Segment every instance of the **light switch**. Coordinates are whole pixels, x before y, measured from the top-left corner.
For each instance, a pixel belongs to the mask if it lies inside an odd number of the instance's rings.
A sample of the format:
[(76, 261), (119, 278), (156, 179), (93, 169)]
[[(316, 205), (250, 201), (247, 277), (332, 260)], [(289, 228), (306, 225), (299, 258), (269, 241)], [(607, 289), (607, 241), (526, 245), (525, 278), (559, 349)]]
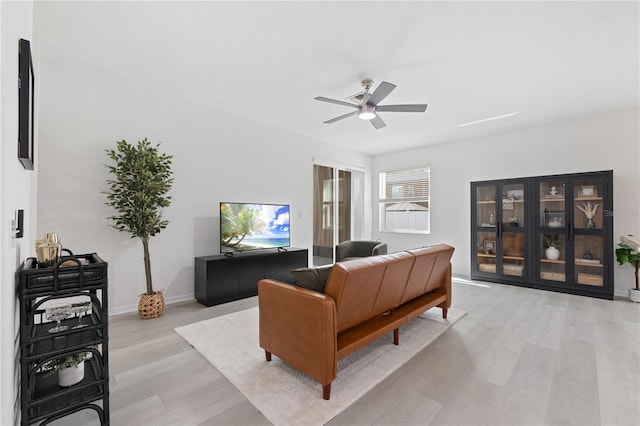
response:
[(24, 210), (21, 209), (17, 211), (17, 219), (16, 217), (17, 224), (15, 236), (15, 238), (23, 238), (24, 234)]

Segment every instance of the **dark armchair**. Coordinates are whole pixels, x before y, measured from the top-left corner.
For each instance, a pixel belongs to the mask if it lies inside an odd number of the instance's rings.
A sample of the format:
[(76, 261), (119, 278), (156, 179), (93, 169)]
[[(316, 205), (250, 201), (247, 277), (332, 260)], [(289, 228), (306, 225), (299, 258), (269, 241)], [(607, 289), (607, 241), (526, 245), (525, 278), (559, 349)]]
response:
[(336, 262), (352, 258), (356, 258), (380, 255), (383, 254), (387, 254), (387, 244), (379, 241), (346, 241), (339, 243), (336, 247)]

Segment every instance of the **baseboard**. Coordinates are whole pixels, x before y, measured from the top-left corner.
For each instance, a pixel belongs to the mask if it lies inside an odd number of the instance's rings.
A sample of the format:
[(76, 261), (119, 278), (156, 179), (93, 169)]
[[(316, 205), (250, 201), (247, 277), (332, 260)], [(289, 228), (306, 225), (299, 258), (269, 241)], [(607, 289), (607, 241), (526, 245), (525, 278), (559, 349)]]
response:
[[(137, 312), (138, 308), (137, 302), (136, 304), (127, 305), (123, 306), (117, 308), (109, 309), (109, 316), (124, 314), (126, 313)], [(165, 295), (165, 305), (187, 301), (195, 300), (194, 294), (189, 294), (185, 295), (167, 297)]]
[(626, 290), (614, 290), (614, 297), (618, 297), (628, 299), (629, 297), (629, 293), (628, 289), (624, 289)]
[[(470, 279), (470, 275), (458, 274), (452, 274), (452, 281), (464, 284), (472, 284), (479, 285), (478, 283)], [(629, 297), (628, 289), (614, 289), (614, 298), (628, 299)], [(479, 281), (483, 283), (485, 282)]]

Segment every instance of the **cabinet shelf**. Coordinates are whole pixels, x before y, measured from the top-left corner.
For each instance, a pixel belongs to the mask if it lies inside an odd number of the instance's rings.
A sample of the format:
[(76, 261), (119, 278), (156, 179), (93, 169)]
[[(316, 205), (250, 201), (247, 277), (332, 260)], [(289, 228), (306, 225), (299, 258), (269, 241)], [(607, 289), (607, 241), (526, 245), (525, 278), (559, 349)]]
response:
[(44, 419), (63, 410), (80, 406), (87, 403), (102, 399), (106, 388), (107, 380), (99, 374), (101, 370), (99, 364), (93, 360), (85, 361), (85, 376), (82, 381), (70, 387), (66, 388), (60, 387), (58, 384), (57, 374), (37, 373), (34, 382), (33, 393), (28, 404), (29, 416), (32, 420)]
[(540, 262), (545, 263), (560, 264), (564, 264), (567, 263), (563, 260), (558, 260), (544, 259), (540, 259)]
[(522, 256), (503, 256), (504, 261), (505, 260), (510, 260), (523, 261), (526, 259)]
[(583, 267), (590, 267), (603, 268), (604, 266), (603, 264), (599, 263), (593, 263), (581, 262), (576, 260), (575, 263), (575, 265)]
[(574, 202), (585, 201), (601, 201), (604, 199), (601, 197), (597, 197), (591, 196), (589, 197), (578, 197), (574, 198)]
[(477, 201), (477, 204), (494, 204), (497, 202), (494, 200), (490, 200), (486, 201)]
[(35, 336), (31, 338), (29, 343), (25, 349), (25, 356), (27, 361), (36, 361), (46, 356), (55, 355), (77, 349), (102, 343), (104, 334), (102, 325), (93, 325), (74, 330), (71, 328), (77, 324), (77, 319), (72, 320), (65, 320), (60, 323), (70, 328), (65, 331), (57, 333), (48, 333), (48, 329), (52, 327), (56, 323), (48, 323), (39, 325), (36, 327), (38, 331)]

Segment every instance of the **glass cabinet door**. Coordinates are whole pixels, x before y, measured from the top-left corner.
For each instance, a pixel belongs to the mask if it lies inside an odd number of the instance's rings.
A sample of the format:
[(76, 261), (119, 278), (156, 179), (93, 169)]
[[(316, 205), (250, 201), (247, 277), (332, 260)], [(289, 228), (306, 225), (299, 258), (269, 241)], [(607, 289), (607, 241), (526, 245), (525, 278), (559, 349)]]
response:
[(525, 195), (526, 188), (524, 182), (513, 182), (511, 183), (504, 183), (501, 187), (502, 192), (501, 203), (501, 225), (498, 232), (501, 242), (501, 252), (502, 256), (501, 269), (499, 273), (513, 277), (525, 277), (525, 244), (526, 226)]
[(568, 244), (567, 238), (568, 222), (566, 211), (566, 202), (568, 182), (565, 178), (552, 179), (539, 181), (538, 192), (539, 198), (538, 202), (539, 232), (538, 251), (540, 255), (538, 272), (540, 280), (559, 282), (567, 281), (566, 265)]
[(476, 213), (475, 218), (476, 263), (476, 272), (496, 274), (496, 264), (497, 242), (496, 234), (497, 212), (496, 208), (497, 192), (497, 185), (493, 184), (479, 185), (475, 188)]
[(524, 279), (526, 275), (525, 266), (526, 236), (525, 215), (525, 193), (526, 185), (524, 181), (478, 183), (475, 187), (475, 243), (475, 272)]
[(604, 257), (605, 253), (603, 228), (605, 216), (604, 201), (605, 186), (604, 177), (600, 175), (596, 176), (582, 177), (574, 179), (572, 208), (573, 212), (574, 255), (572, 260), (574, 265), (574, 280), (576, 284), (589, 286), (604, 287)]

